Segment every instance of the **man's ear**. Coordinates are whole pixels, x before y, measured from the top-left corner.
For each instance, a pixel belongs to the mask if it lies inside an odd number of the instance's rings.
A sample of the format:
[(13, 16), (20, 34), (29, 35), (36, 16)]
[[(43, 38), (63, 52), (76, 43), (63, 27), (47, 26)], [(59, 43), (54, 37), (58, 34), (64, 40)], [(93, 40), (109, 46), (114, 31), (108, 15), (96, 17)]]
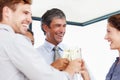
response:
[(7, 19), (11, 13), (11, 9), (6, 6), (3, 8), (3, 14), (2, 12), (3, 18), (3, 19)]
[(45, 24), (42, 25), (44, 31), (47, 32), (48, 30), (48, 26)]

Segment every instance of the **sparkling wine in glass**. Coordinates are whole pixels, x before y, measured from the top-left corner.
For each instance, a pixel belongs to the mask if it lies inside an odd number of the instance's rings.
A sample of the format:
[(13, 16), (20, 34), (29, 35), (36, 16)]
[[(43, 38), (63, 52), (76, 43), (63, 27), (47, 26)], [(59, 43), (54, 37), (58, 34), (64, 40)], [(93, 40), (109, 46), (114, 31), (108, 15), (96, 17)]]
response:
[[(82, 49), (80, 48), (75, 48), (73, 52), (74, 52), (72, 56), (71, 55), (73, 61), (75, 59), (78, 58), (82, 59)], [(81, 74), (77, 73), (75, 75), (74, 73), (73, 80), (83, 80)]]

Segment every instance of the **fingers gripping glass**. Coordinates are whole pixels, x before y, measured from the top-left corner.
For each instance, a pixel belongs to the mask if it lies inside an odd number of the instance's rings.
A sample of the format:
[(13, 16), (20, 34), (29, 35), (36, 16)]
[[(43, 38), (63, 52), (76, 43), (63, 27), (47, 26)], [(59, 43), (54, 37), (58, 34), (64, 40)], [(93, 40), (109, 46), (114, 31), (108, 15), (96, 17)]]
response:
[(70, 60), (70, 61), (75, 59), (78, 58), (82, 59), (82, 57), (81, 48), (74, 48), (76, 49), (72, 49), (64, 50), (64, 53), (63, 58), (66, 58)]

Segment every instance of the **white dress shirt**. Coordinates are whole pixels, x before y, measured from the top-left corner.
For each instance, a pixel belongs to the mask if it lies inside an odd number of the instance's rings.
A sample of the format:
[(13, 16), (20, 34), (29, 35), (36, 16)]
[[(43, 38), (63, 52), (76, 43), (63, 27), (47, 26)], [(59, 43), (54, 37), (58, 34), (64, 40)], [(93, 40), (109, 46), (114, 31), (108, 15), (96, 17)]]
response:
[[(54, 53), (52, 49), (56, 46), (51, 43), (45, 40), (44, 44), (40, 46), (37, 48), (36, 49), (38, 50), (39, 54), (43, 55), (42, 56), (48, 64), (51, 64), (53, 62), (53, 58), (54, 54), (52, 53)], [(64, 52), (64, 50), (70, 49), (68, 46), (62, 43), (58, 43), (60, 44), (56, 45), (60, 47), (60, 48), (59, 52), (60, 50), (60, 55), (63, 56)], [(83, 80), (80, 74), (79, 76), (78, 73), (76, 76), (76, 73), (72, 79), (73, 80)], [(94, 77), (90, 71), (87, 65), (86, 66), (89, 72), (91, 80), (95, 80)]]
[[(38, 47), (37, 49), (39, 53), (40, 54), (41, 54), (47, 63), (50, 64), (54, 61), (53, 58), (54, 60), (53, 56), (54, 58), (54, 53), (53, 48), (56, 46), (51, 43), (45, 40), (44, 44)], [(60, 57), (61, 56), (63, 56), (63, 52), (67, 47), (65, 44), (61, 43), (57, 45), (59, 48)]]
[(20, 35), (15, 33), (11, 27), (7, 25), (0, 24), (0, 80), (69, 80), (69, 75), (65, 72), (61, 72), (55, 69), (46, 63), (40, 54), (36, 51), (32, 45), (25, 37), (26, 36)]

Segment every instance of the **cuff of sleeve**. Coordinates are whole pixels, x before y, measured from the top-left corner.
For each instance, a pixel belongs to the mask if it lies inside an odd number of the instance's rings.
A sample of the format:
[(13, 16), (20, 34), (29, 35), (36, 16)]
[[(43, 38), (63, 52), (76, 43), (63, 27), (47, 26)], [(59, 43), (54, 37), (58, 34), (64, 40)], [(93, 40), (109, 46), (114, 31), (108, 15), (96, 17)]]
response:
[(63, 71), (63, 73), (67, 76), (68, 80), (72, 80), (72, 76), (70, 76), (67, 72)]

